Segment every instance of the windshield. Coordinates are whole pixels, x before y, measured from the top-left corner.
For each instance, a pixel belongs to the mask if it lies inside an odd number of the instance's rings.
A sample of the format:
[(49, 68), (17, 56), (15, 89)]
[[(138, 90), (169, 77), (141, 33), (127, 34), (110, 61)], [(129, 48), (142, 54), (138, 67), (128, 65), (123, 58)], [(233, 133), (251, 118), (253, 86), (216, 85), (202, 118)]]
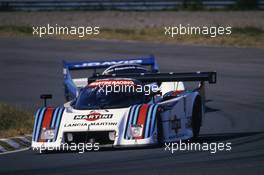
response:
[[(83, 109), (108, 109), (115, 108), (128, 107), (132, 105), (138, 104), (142, 104), (144, 101), (145, 97), (143, 93), (135, 92), (110, 92), (106, 93), (106, 92), (102, 90), (102, 87), (87, 87), (83, 89), (82, 89), (73, 106), (76, 109), (82, 110)], [(103, 89), (105, 90), (105, 86)]]

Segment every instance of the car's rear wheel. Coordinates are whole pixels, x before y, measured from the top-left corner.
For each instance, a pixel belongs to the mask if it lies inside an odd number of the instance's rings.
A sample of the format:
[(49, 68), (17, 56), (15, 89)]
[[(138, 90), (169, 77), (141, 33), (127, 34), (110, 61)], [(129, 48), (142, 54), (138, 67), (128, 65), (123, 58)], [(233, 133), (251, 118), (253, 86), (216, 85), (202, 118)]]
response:
[(194, 103), (192, 115), (192, 122), (191, 124), (193, 133), (193, 137), (194, 139), (198, 138), (200, 131), (201, 124), (202, 120), (202, 107), (201, 98), (198, 96), (195, 101)]

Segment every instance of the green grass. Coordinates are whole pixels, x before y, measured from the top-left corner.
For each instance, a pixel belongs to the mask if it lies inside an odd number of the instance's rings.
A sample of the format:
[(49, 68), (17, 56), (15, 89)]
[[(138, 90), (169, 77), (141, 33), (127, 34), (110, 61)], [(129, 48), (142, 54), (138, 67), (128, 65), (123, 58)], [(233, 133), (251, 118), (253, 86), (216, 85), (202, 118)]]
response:
[[(48, 37), (53, 37), (61, 39), (68, 39), (72, 40), (76, 39), (80, 40), (97, 39), (104, 39), (127, 40), (147, 41), (152, 42), (171, 43), (184, 44), (210, 45), (223, 46), (248, 47), (264, 48), (264, 30), (259, 28), (253, 27), (246, 27), (242, 28), (232, 28), (232, 34), (227, 36), (225, 35), (212, 38), (208, 36), (198, 35), (187, 35), (177, 36), (173, 38), (164, 35), (164, 30), (160, 28), (156, 28), (132, 29), (109, 29), (105, 28), (101, 30), (99, 35), (93, 36), (88, 36), (81, 38), (72, 35), (50, 36)], [(2, 26), (0, 29), (0, 36), (32, 36), (32, 28), (27, 26)]]
[(27, 134), (33, 133), (32, 132), (34, 120), (33, 114), (32, 114), (29, 112), (18, 109), (9, 105), (4, 104), (0, 104), (0, 138), (10, 137)]
[[(164, 30), (156, 28), (148, 28), (139, 30), (123, 29), (106, 29), (102, 30), (99, 36), (102, 39), (107, 39), (130, 40), (135, 40), (155, 42), (170, 43), (186, 44), (209, 45), (226, 46), (245, 47), (249, 47), (264, 48), (264, 32), (262, 29), (251, 27), (244, 28), (232, 28), (232, 34), (227, 36), (226, 35), (220, 36), (213, 38), (208, 36), (198, 35), (187, 35), (177, 36), (173, 38), (164, 35)], [(74, 39), (73, 37), (69, 39)]]
[(25, 26), (0, 26), (0, 36), (12, 36), (16, 35), (14, 36), (18, 35), (20, 36), (23, 35), (31, 35), (33, 31), (32, 28), (33, 27)]

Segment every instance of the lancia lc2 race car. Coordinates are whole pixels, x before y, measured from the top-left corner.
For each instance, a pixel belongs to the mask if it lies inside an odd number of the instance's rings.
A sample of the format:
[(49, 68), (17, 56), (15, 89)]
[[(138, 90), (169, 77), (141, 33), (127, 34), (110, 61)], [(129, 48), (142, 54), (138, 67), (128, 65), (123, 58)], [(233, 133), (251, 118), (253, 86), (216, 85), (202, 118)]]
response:
[[(151, 56), (146, 58), (115, 60), (93, 61), (76, 62), (74, 63), (64, 62), (64, 68), (63, 66), (65, 94), (66, 103), (58, 107), (40, 107), (36, 113), (32, 139), (32, 148), (34, 149), (51, 147), (56, 148), (60, 147), (64, 143), (97, 143), (101, 146), (121, 147), (126, 146), (132, 147), (137, 146), (154, 145), (167, 142), (173, 142), (198, 137), (204, 113), (205, 95), (205, 82), (216, 83), (216, 72), (166, 73), (160, 73), (154, 57)], [(73, 78), (70, 72), (76, 70), (91, 70), (94, 72), (88, 77), (81, 77)], [(185, 82), (196, 82), (197, 87), (189, 90), (185, 88)], [(51, 96), (44, 95), (41, 97), (46, 98)], [(99, 69), (105, 69), (101, 72), (98, 72)]]

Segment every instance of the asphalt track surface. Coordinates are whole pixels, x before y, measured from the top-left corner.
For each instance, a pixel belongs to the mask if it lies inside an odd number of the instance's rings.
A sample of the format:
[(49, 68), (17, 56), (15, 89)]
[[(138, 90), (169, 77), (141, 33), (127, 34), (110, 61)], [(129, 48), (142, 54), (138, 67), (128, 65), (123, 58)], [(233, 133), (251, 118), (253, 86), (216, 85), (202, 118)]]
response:
[(130, 58), (152, 54), (156, 56), (162, 71), (174, 71), (178, 72), (193, 71), (209, 71), (214, 70), (218, 72), (218, 84), (207, 86), (207, 104), (208, 109), (203, 121), (202, 132), (199, 142), (232, 142), (232, 151), (223, 151), (213, 154), (207, 151), (177, 151), (172, 154), (168, 151), (164, 151), (164, 147), (135, 149), (105, 150), (97, 152), (87, 152), (83, 154), (73, 153), (46, 154), (40, 155), (31, 151), (27, 151), (0, 156), (0, 174), (59, 174), (63, 175), (72, 174), (186, 174), (203, 174), (231, 174), (250, 174), (264, 175), (264, 169), (264, 97), (263, 89), (264, 85), (264, 50), (249, 48), (231, 48), (217, 47), (172, 45), (137, 42), (97, 41), (71, 41), (44, 39), (20, 38), (0, 38), (0, 101), (16, 105), (33, 111), (40, 105), (39, 94), (47, 92), (52, 93), (54, 97), (51, 104), (55, 105), (63, 103), (62, 69), (61, 64), (63, 60), (85, 60), (101, 58)]

